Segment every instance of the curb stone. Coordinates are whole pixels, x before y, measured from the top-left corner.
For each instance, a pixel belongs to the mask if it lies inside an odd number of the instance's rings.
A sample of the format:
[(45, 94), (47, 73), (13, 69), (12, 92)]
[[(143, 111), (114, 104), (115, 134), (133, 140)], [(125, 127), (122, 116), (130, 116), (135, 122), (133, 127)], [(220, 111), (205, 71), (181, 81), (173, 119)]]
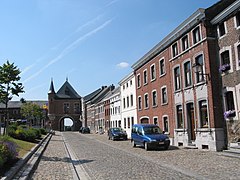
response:
[[(33, 170), (36, 164), (40, 158), (42, 154), (46, 148), (52, 136), (52, 134), (50, 133), (48, 133), (41, 142), (36, 145), (32, 148), (30, 152), (29, 152), (23, 157), (7, 172), (4, 177), (1, 178), (1, 180), (11, 180), (13, 179), (20, 174), (20, 177), (16, 178), (18, 179), (22, 178), (20, 172), (22, 171), (24, 172), (27, 168), (28, 172), (28, 176), (24, 178), (23, 176), (23, 179), (27, 179)], [(31, 161), (31, 162), (28, 161), (32, 160)]]

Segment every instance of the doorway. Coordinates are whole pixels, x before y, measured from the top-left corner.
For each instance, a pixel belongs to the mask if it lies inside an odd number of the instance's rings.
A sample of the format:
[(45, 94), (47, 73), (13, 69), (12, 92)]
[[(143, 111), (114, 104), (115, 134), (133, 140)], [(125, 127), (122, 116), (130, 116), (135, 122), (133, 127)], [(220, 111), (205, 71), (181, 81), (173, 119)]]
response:
[(196, 137), (195, 133), (194, 129), (195, 131), (195, 124), (194, 109), (194, 105), (193, 103), (189, 103), (186, 105), (187, 111), (187, 116), (188, 128), (188, 132), (189, 140), (191, 141), (195, 141)]
[(63, 126), (64, 124), (63, 128), (64, 126), (63, 131), (73, 131), (73, 123), (72, 119), (68, 118), (64, 118), (63, 120), (64, 122)]

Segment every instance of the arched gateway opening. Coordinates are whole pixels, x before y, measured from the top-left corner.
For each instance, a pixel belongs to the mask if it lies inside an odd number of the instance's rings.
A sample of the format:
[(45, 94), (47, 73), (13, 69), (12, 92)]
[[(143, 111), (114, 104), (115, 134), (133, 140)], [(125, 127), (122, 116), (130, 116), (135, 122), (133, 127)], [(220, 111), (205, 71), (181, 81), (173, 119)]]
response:
[(64, 123), (64, 129), (63, 127), (64, 131), (72, 131), (73, 129), (73, 123), (72, 119), (68, 118), (65, 118), (63, 119)]

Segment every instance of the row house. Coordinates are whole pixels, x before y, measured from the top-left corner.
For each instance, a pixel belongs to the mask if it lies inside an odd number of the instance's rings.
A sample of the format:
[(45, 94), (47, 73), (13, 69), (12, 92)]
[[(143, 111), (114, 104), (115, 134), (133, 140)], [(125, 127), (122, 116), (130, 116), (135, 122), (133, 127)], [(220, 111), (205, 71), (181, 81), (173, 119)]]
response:
[(218, 61), (217, 38), (214, 27), (211, 24), (211, 20), (228, 6), (234, 2), (234, 0), (221, 1), (206, 9), (199, 9), (188, 18), (139, 60), (132, 65), (136, 79), (136, 94), (138, 123), (145, 123), (158, 124), (170, 136), (172, 145), (183, 146), (193, 145), (200, 149), (221, 150), (225, 146), (224, 127), (221, 92), (221, 84), (219, 80)]
[(127, 132), (128, 136), (128, 138), (131, 138), (131, 129), (133, 124), (137, 124), (137, 120), (136, 99), (136, 94), (135, 85), (136, 85), (134, 73), (132, 72), (125, 77), (119, 82), (121, 94), (121, 124), (123, 124), (122, 128)]
[(103, 99), (104, 99), (107, 94), (115, 89), (115, 86), (113, 85), (109, 85), (111, 86), (101, 86), (103, 87), (89, 94), (83, 98), (83, 109), (84, 115), (83, 119), (84, 123), (84, 127), (88, 127), (93, 131), (100, 132), (98, 131), (104, 130), (105, 126), (105, 111), (104, 107), (105, 107)]
[(224, 117), (226, 121), (227, 132), (228, 138), (228, 143), (240, 142), (240, 124), (239, 120), (240, 116), (240, 58), (240, 1), (238, 0), (225, 9), (214, 18), (211, 22), (215, 28), (214, 28), (216, 32), (218, 41), (219, 60), (218, 64), (220, 76), (222, 81), (222, 94)]
[(121, 100), (120, 97), (120, 87), (117, 87), (110, 95), (109, 97), (108, 95), (108, 99), (110, 102), (110, 126), (108, 127), (122, 127), (123, 124), (121, 122), (121, 115), (120, 100)]

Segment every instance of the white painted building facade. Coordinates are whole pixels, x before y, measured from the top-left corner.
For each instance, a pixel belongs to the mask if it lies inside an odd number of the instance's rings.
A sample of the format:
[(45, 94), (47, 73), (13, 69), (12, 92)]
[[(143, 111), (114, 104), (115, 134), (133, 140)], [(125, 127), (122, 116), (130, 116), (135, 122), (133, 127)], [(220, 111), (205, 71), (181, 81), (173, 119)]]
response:
[(133, 72), (131, 72), (128, 76), (124, 77), (119, 83), (121, 90), (121, 101), (122, 115), (121, 120), (122, 128), (127, 132), (128, 136), (128, 138), (131, 138), (131, 133), (132, 125), (137, 123), (137, 111), (136, 100), (135, 77)]

